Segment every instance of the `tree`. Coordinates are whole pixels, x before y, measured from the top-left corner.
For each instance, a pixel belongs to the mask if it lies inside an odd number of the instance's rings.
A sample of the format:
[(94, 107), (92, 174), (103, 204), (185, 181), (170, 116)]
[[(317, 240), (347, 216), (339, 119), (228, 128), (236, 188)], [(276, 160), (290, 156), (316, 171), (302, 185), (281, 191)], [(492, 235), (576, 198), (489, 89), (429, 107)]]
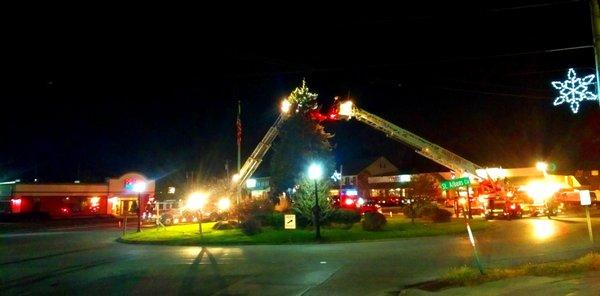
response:
[(272, 146), (273, 151), (270, 168), (271, 181), (270, 179), (271, 192), (274, 196), (278, 196), (282, 192), (294, 187), (299, 179), (301, 173), (306, 171), (308, 165), (314, 161), (318, 161), (322, 164), (325, 175), (324, 178), (328, 178), (328, 174), (333, 171), (334, 166), (334, 162), (329, 141), (332, 135), (326, 132), (323, 126), (309, 119), (306, 113), (317, 107), (316, 100), (317, 95), (309, 92), (308, 88), (304, 82), (302, 87), (296, 88), (288, 98), (297, 108), (287, 120), (280, 130), (278, 139)]
[(409, 185), (409, 194), (403, 198), (403, 203), (405, 204), (405, 208), (404, 212), (411, 220), (414, 224), (414, 219), (420, 215), (423, 208), (430, 205), (433, 199), (440, 194), (440, 191), (438, 181), (430, 174), (418, 174), (420, 175), (413, 176)]
[[(298, 185), (295, 194), (293, 195), (294, 201), (292, 208), (294, 212), (301, 216), (312, 224), (314, 225), (313, 207), (315, 206), (315, 181), (310, 179), (303, 175), (297, 181)], [(321, 210), (320, 215), (320, 221), (324, 223), (328, 218), (335, 210), (329, 200), (329, 191), (331, 185), (329, 179), (325, 178), (324, 179), (317, 181), (317, 190), (318, 202)]]

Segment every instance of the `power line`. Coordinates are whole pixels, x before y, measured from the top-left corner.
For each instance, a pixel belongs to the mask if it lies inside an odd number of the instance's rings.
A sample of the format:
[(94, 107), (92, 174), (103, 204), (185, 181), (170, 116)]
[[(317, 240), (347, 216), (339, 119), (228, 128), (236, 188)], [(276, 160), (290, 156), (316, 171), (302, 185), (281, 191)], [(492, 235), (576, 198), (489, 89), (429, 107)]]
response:
[(593, 45), (583, 45), (571, 47), (559, 48), (528, 51), (484, 56), (448, 58), (437, 60), (431, 60), (390, 64), (375, 64), (359, 66), (340, 67), (318, 68), (317, 67), (306, 70), (299, 70), (279, 71), (244, 74), (225, 74), (220, 77), (241, 78), (245, 78), (262, 77), (278, 75), (294, 75), (310, 73), (322, 73), (335, 72), (352, 71), (376, 69), (389, 68), (394, 68), (406, 66), (410, 66), (443, 63), (451, 63), (469, 61), (473, 61), (489, 59), (498, 59), (522, 56), (540, 54), (550, 54), (570, 50), (577, 50), (593, 48)]
[(546, 100), (550, 98), (546, 96), (525, 95), (510, 93), (506, 93), (492, 92), (486, 91), (470, 90), (466, 89), (454, 88), (438, 86), (432, 86), (430, 87), (446, 90), (460, 92), (479, 94), (492, 95), (500, 96), (515, 97), (530, 99), (542, 99)]

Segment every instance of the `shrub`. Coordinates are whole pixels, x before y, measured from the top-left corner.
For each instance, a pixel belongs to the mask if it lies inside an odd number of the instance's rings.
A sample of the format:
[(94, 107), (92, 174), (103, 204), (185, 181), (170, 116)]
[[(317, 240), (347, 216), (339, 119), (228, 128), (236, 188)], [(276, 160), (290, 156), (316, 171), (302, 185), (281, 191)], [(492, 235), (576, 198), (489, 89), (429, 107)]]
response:
[(237, 212), (242, 220), (247, 220), (252, 218), (257, 217), (261, 220), (261, 216), (265, 216), (270, 214), (273, 210), (273, 205), (269, 199), (265, 198), (260, 198), (258, 199), (247, 199), (243, 200), (237, 208)]
[(279, 212), (272, 212), (269, 214), (264, 216), (263, 220), (265, 221), (261, 220), (262, 225), (265, 225), (270, 226), (276, 229), (283, 229), (284, 227), (284, 214)]
[(223, 220), (224, 216), (216, 212), (213, 212), (208, 215), (208, 221), (212, 221), (211, 222)]
[(250, 236), (253, 235), (257, 234), (261, 232), (261, 225), (259, 220), (252, 218), (246, 220), (241, 223), (241, 228), (243, 233)]
[(311, 220), (302, 215), (300, 215), (296, 213), (296, 224), (298, 228), (305, 228), (309, 225), (311, 224)]
[(430, 203), (426, 203), (417, 209), (417, 217), (431, 217), (435, 215), (436, 215), (438, 208), (436, 205)]
[(443, 222), (450, 222), (453, 214), (449, 211), (445, 209), (441, 209), (439, 207), (436, 211), (435, 215), (433, 217), (433, 222), (438, 222), (436, 223)]
[(239, 223), (238, 223), (235, 221), (219, 221), (213, 225), (212, 229), (217, 230), (229, 230), (238, 227)]
[[(315, 183), (306, 177), (302, 177), (297, 180), (298, 188), (296, 192), (293, 196), (293, 201), (292, 210), (298, 217), (301, 216), (311, 222), (309, 223), (315, 225), (313, 209), (315, 205)], [(328, 180), (322, 180), (317, 183), (317, 189), (318, 203), (321, 211), (319, 217), (319, 223), (324, 224), (327, 222), (329, 217), (335, 210), (329, 199), (330, 184)]]
[(451, 218), (453, 214), (449, 211), (444, 209), (438, 208), (434, 206), (435, 207), (429, 208), (423, 214), (424, 217), (432, 221), (437, 223), (442, 222), (447, 222), (451, 221)]
[(351, 225), (355, 223), (360, 222), (361, 218), (361, 216), (358, 212), (350, 210), (340, 209), (335, 211), (331, 214), (329, 218), (329, 222), (334, 223), (346, 224), (350, 224)]
[(377, 231), (382, 230), (387, 221), (384, 215), (380, 213), (374, 212), (367, 212), (369, 213), (365, 213), (363, 222), (362, 223), (363, 230), (370, 231)]
[(404, 206), (402, 210), (404, 215), (408, 218), (417, 218), (417, 208), (409, 206)]

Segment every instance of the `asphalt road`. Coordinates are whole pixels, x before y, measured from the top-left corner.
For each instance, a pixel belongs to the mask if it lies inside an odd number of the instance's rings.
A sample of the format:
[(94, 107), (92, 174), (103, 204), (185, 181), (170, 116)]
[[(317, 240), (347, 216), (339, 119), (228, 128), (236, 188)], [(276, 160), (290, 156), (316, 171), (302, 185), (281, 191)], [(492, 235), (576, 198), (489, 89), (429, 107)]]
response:
[[(406, 285), (436, 278), (449, 267), (473, 263), (472, 249), (467, 235), (405, 239), (379, 242), (272, 246), (195, 247), (151, 246), (122, 244), (114, 241), (120, 234), (118, 230), (100, 227), (83, 230), (68, 230), (39, 233), (0, 233), (0, 290), (2, 295), (55, 294), (105, 295), (126, 294), (153, 295), (157, 294), (242, 295), (386, 295), (398, 293)], [(600, 246), (590, 244), (584, 219), (550, 220), (544, 217), (511, 221), (491, 221), (494, 225), (489, 229), (475, 234), (480, 255), (485, 267), (508, 265), (531, 261), (546, 261), (576, 257)], [(600, 241), (600, 218), (594, 218), (595, 233)]]

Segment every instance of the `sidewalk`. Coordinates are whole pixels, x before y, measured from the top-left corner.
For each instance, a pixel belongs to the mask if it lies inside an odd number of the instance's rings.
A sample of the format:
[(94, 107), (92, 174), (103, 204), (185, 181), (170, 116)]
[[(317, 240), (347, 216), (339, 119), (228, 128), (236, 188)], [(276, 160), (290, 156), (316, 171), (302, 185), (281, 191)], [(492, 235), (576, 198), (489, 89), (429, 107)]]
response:
[(486, 283), (481, 285), (466, 287), (458, 287), (431, 292), (417, 289), (411, 289), (403, 290), (397, 295), (497, 295), (521, 295), (530, 296), (539, 295), (543, 296), (556, 295), (600, 295), (600, 272), (588, 272), (586, 273), (559, 276), (555, 277), (539, 277), (531, 276), (514, 278)]

